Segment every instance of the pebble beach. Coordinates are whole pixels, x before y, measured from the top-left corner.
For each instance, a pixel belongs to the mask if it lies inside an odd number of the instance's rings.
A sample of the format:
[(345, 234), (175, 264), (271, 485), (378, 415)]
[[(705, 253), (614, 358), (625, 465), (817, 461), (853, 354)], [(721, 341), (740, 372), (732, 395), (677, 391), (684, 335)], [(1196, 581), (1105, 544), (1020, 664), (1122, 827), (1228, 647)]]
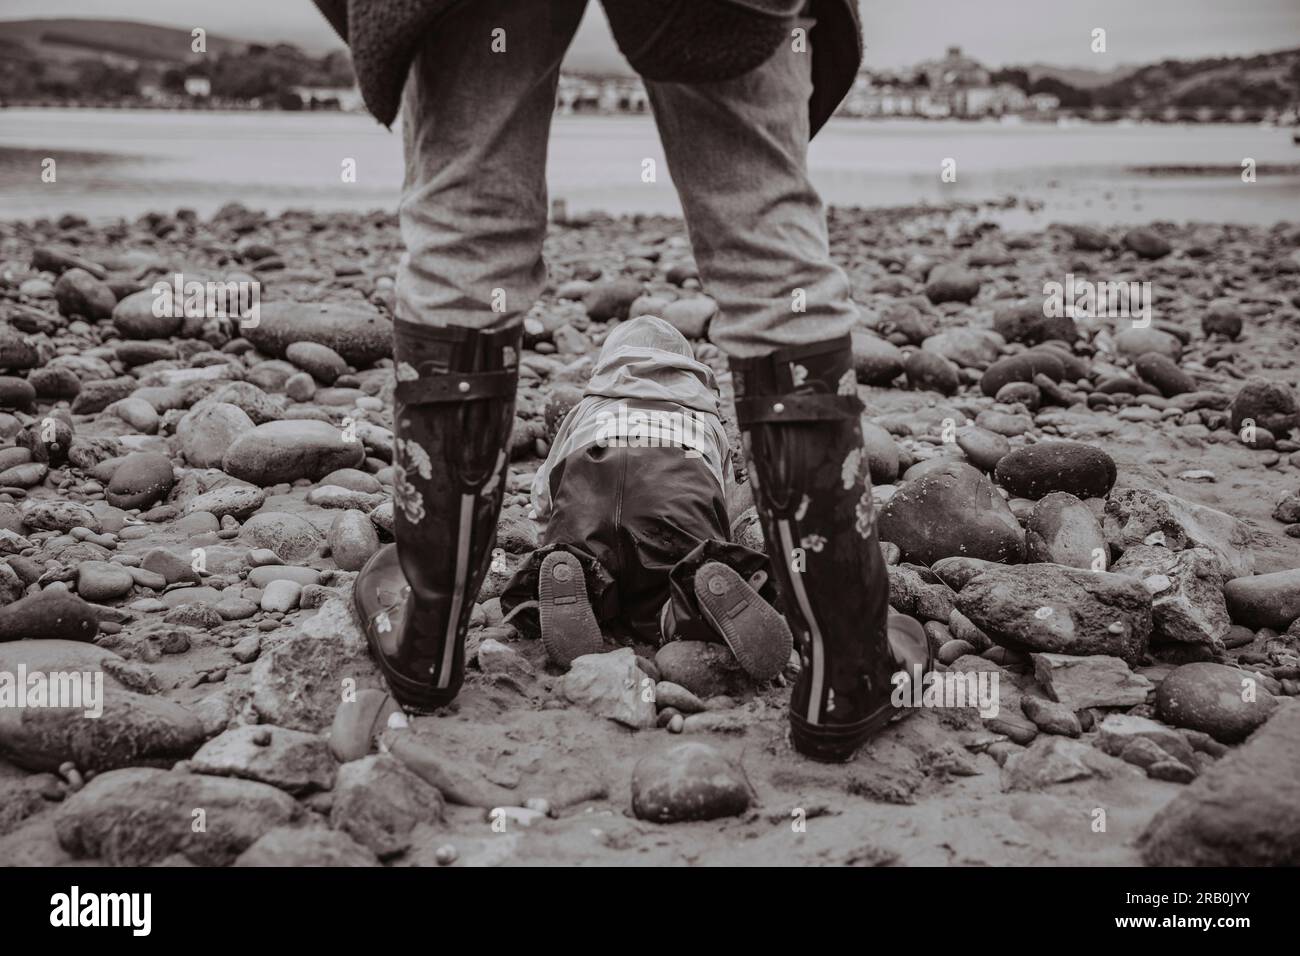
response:
[[(1264, 865), (1300, 863), (1300, 237), (1300, 226), (1157, 222), (1112, 230), (1070, 224), (1014, 233), (967, 209), (831, 209), (831, 253), (849, 274), (862, 317), (853, 348), (891, 606), (922, 621), (943, 674), (996, 677), (997, 714), (966, 705), (917, 706), (842, 767), (808, 762), (788, 744), (786, 703), (797, 660), (772, 684), (753, 685), (723, 645), (614, 646), (562, 672), (500, 613), (499, 593), (539, 539), (527, 492), (565, 413), (579, 400), (604, 334), (629, 316), (658, 314), (689, 337), (731, 401), (725, 357), (706, 337), (718, 307), (697, 274), (681, 220), (663, 216), (589, 217), (551, 224), (546, 294), (527, 315), (511, 464), (493, 566), (473, 610), (465, 687), (455, 703), (401, 732), (437, 755), (435, 771), (401, 759), (401, 744), (355, 753), (331, 729), (341, 701), (383, 687), (351, 610), (351, 584), (363, 562), (393, 536), (391, 319), (401, 240), (392, 214), (290, 210), (273, 216), (232, 203), (208, 218), (183, 210), (100, 224), (79, 216), (0, 223), (0, 674), (102, 673), (102, 715), (88, 720), (78, 708), (0, 706), (0, 864), (453, 866), (531, 864)], [(1050, 315), (1044, 287), (1065, 281), (1150, 284), (1143, 315)], [(156, 284), (184, 280), (257, 285), (257, 321), (158, 306)], [(764, 546), (744, 483), (730, 503), (735, 538)], [(191, 829), (193, 807), (206, 808), (206, 832)]]

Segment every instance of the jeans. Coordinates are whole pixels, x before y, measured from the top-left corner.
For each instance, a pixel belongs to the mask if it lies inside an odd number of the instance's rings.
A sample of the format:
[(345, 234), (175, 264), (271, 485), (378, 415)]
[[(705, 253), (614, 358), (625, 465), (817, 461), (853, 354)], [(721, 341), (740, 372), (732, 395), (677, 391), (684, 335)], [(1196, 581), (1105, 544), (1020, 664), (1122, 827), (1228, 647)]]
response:
[[(402, 122), (406, 165), (399, 220), (406, 249), (397, 280), (398, 317), (405, 321), (486, 329), (519, 320), (543, 290), (547, 275), (541, 252), (548, 219), (545, 162), (561, 62), (583, 15), (588, 0), (477, 0), (457, 6), (419, 49), (405, 91)], [(710, 328), (710, 340), (733, 357), (757, 357), (786, 346), (829, 339), (847, 333), (858, 320), (845, 273), (830, 260), (824, 208), (806, 173), (811, 54), (786, 43), (763, 65), (736, 80), (694, 85), (647, 81), (646, 87), (704, 287), (720, 304)], [(494, 30), (504, 30), (505, 52), (493, 52)]]

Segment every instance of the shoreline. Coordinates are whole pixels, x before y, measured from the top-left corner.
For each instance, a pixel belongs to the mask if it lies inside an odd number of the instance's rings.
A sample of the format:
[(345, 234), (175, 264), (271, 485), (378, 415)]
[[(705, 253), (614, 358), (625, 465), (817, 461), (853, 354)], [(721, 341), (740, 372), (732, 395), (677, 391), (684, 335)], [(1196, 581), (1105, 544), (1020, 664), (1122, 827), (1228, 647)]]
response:
[[(867, 116), (836, 114), (830, 122), (838, 124), (890, 125), (912, 123), (924, 125), (943, 124), (1014, 130), (1027, 128), (1098, 127), (1140, 128), (1146, 126), (1197, 127), (1252, 127), (1300, 130), (1300, 122), (1290, 124), (1261, 118), (1234, 119), (1221, 117), (1203, 120), (1188, 116), (1170, 119), (1157, 116), (1137, 118), (1122, 116), (1100, 118), (1085, 114), (1063, 112), (1049, 117), (1009, 114), (1019, 122), (1005, 122), (1001, 117), (991, 116), (968, 117), (961, 116), (891, 115)], [(246, 114), (253, 113), (284, 114), (332, 114), (372, 118), (367, 111), (324, 107), (293, 109), (227, 102), (219, 104), (207, 104), (200, 101), (186, 104), (163, 104), (144, 101), (112, 103), (30, 100), (0, 102), (0, 110), (72, 110), (174, 112), (178, 113), (201, 112)], [(650, 117), (649, 110), (585, 110), (562, 112), (556, 110), (556, 119), (582, 118), (605, 119)]]
[[(69, 210), (59, 215), (0, 219), (0, 229), (19, 231), (37, 230), (67, 222), (73, 228), (109, 229), (174, 217), (201, 226), (217, 217), (222, 209), (238, 207), (267, 222), (282, 218), (397, 228), (397, 209), (386, 207), (321, 209), (289, 206), (274, 212), (261, 208), (249, 208), (234, 200), (221, 204), (210, 216), (199, 216), (193, 209), (181, 206), (171, 214), (150, 210), (135, 216), (85, 216)], [(1044, 203), (1007, 195), (999, 200), (904, 203), (896, 206), (826, 205), (828, 217), (855, 220), (863, 225), (918, 226), (972, 225), (981, 222), (1000, 228), (999, 214), (1021, 211), (1029, 215), (1040, 215)], [(1155, 224), (1185, 232), (1206, 229), (1256, 230), (1265, 233), (1292, 228), (1300, 221), (1300, 215), (1264, 224), (1217, 219), (1159, 220), (1146, 219), (1114, 221), (1090, 219), (1057, 219), (1007, 230), (1008, 234), (1032, 236), (1076, 228), (1106, 230), (1122, 230)], [(615, 230), (651, 227), (686, 232), (683, 216), (656, 212), (610, 212), (595, 210), (568, 214), (564, 220), (549, 219), (547, 229), (573, 232)]]

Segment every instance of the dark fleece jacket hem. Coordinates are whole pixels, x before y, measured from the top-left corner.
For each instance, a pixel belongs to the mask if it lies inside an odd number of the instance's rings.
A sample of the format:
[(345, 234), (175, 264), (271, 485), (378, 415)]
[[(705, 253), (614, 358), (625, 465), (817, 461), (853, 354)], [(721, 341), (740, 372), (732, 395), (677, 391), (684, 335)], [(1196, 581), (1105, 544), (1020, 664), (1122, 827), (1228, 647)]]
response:
[[(381, 123), (390, 128), (398, 113), (405, 82), (418, 48), (439, 19), (465, 0), (312, 0), (350, 49), (357, 81), (368, 110)], [(851, 87), (861, 63), (863, 47), (856, 0), (812, 0), (812, 15), (818, 21), (811, 34), (814, 90), (809, 101), (811, 130), (814, 135), (828, 120)]]

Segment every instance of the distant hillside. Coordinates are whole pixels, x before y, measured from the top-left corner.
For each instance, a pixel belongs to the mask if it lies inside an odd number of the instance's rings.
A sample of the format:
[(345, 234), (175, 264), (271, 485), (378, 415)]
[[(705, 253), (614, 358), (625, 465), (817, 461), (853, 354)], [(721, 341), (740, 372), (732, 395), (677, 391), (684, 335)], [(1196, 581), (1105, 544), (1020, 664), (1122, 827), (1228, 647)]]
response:
[(347, 87), (353, 83), (350, 61), (343, 47), (317, 58), (289, 44), (239, 40), (209, 32), (205, 37), (205, 52), (194, 52), (192, 34), (186, 29), (131, 21), (62, 18), (0, 22), (0, 100), (24, 102), (95, 102), (175, 105), (189, 97), (185, 81), (199, 76), (209, 80), (211, 100), (233, 103), (257, 102), (296, 109), (292, 87)]
[[(148, 62), (184, 63), (199, 58), (191, 49), (191, 32), (178, 28), (133, 21), (61, 18), (11, 21), (4, 21), (1, 27), (4, 41), (15, 41), (25, 47), (33, 57), (47, 61), (62, 61), (106, 55)], [(244, 51), (249, 43), (209, 33), (206, 37), (207, 54), (211, 56)]]
[(1077, 89), (1092, 89), (1122, 80), (1137, 70), (1136, 66), (1121, 66), (1105, 71), (1083, 68), (1059, 67), (1048, 64), (1034, 63), (1020, 68), (1027, 73), (1031, 82), (1035, 82), (1042, 78), (1047, 77), (1066, 84)]
[(1247, 118), (1300, 107), (1300, 48), (1246, 57), (1226, 57), (1184, 61), (1171, 60), (1140, 67), (1122, 67), (1106, 73), (1085, 69), (1056, 68), (1041, 64), (1003, 69), (993, 74), (996, 81), (1011, 83), (1031, 93), (1048, 93), (1057, 96), (1063, 109), (1088, 111), (1102, 106), (1108, 111), (1140, 111), (1147, 116), (1158, 115), (1172, 109), (1180, 115), (1206, 109), (1220, 117), (1236, 110)]
[(1191, 61), (1168, 60), (1138, 69), (1126, 77), (1091, 91), (1096, 103), (1105, 106), (1138, 106), (1148, 111), (1170, 107), (1228, 109), (1238, 106), (1249, 108), (1285, 108), (1300, 105), (1300, 48), (1248, 57), (1214, 58)]

